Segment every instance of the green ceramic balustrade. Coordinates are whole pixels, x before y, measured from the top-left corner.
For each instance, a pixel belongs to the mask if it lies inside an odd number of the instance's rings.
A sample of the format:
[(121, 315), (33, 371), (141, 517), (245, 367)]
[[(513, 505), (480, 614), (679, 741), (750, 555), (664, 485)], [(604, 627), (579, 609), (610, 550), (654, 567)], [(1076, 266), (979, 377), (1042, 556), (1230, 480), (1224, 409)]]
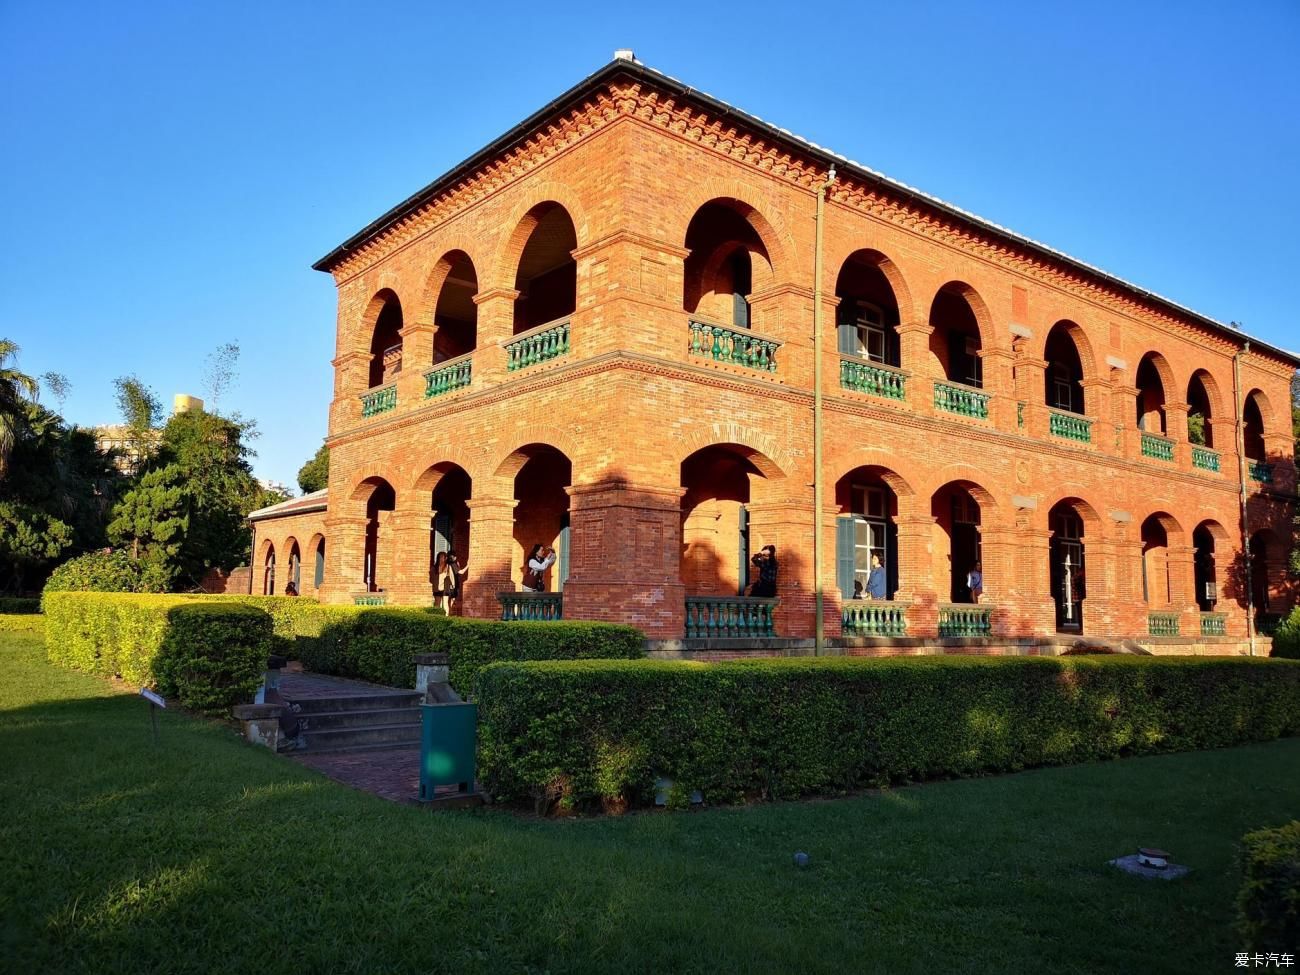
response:
[(690, 330), (690, 351), (692, 355), (772, 373), (777, 370), (776, 353), (781, 346), (780, 342), (755, 335), (742, 328), (731, 328), (691, 320), (689, 324)]
[(1273, 474), (1272, 465), (1266, 461), (1254, 460), (1248, 460), (1248, 475), (1251, 481), (1267, 484), (1271, 484), (1273, 480)]
[(1148, 623), (1149, 635), (1157, 637), (1180, 636), (1180, 628), (1179, 617), (1177, 613), (1153, 612), (1148, 614)]
[(1200, 619), (1201, 636), (1226, 636), (1226, 614), (1218, 613), (1202, 613)]
[(1192, 445), (1192, 467), (1218, 473), (1220, 469), (1220, 455), (1214, 451), (1200, 446)]
[(562, 620), (562, 593), (503, 592), (498, 594), (497, 598), (502, 607), (501, 620), (506, 621), (555, 621)]
[(361, 606), (384, 606), (386, 603), (386, 596), (381, 594), (366, 594), (364, 595), (358, 595), (354, 597), (354, 605)]
[(570, 321), (564, 321), (537, 328), (514, 338), (505, 344), (507, 355), (507, 371), (516, 371), (565, 355), (570, 351)]
[(1169, 462), (1173, 461), (1174, 447), (1173, 442), (1164, 437), (1144, 432), (1141, 435), (1141, 452), (1142, 456)]
[(430, 398), (469, 386), (471, 381), (472, 365), (472, 356), (466, 355), (439, 365), (425, 373), (426, 383), (425, 397)]
[(987, 419), (989, 414), (988, 407), (990, 395), (972, 389), (936, 381), (934, 387), (934, 405), (936, 409), (971, 418)]
[(778, 600), (752, 597), (719, 597), (687, 596), (686, 601), (686, 639), (771, 637), (775, 635), (773, 614)]
[(975, 605), (955, 604), (939, 606), (939, 637), (982, 637), (992, 635), (992, 607)]
[(1091, 443), (1092, 421), (1084, 417), (1072, 413), (1049, 410), (1049, 431), (1054, 436), (1082, 443)]
[(900, 401), (905, 399), (905, 386), (907, 375), (899, 370), (854, 358), (840, 358), (840, 384), (842, 388)]
[(843, 636), (873, 636), (896, 637), (905, 635), (906, 629), (905, 611), (903, 606), (892, 605), (887, 602), (853, 600), (845, 602), (842, 609), (842, 622), (841, 627)]
[(374, 388), (361, 395), (362, 409), (362, 418), (369, 418), (395, 409), (397, 402), (397, 385), (393, 383), (386, 386)]

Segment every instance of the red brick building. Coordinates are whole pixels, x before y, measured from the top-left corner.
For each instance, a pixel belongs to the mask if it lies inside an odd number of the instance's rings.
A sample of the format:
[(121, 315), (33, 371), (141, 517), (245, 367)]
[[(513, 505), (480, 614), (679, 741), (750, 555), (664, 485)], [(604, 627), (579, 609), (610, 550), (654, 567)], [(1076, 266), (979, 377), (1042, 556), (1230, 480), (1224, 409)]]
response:
[[(1289, 606), (1286, 555), (1291, 543), (1295, 469), (1289, 415), (1290, 354), (819, 148), (622, 56), (383, 216), (315, 264), (339, 289), (328, 503), (316, 495), (255, 514), (254, 586), (280, 592), (287, 572), (329, 602), (360, 598), (429, 604), (432, 556), (449, 546), (469, 567), (464, 611), (488, 618), (503, 613), (500, 595), (518, 590), (525, 553), (537, 541), (555, 547), (560, 559), (547, 573), (548, 596), (504, 599), (511, 611), (632, 622), (656, 639), (813, 638), (820, 578), (827, 637), (848, 648), (902, 648), (949, 638), (949, 646), (1050, 652), (1079, 635), (1241, 651), (1248, 635), (1248, 613), (1274, 614)], [(751, 554), (774, 543), (779, 558), (778, 601), (739, 598)], [(968, 573), (983, 564), (983, 599), (972, 605)], [(884, 586), (886, 599), (854, 599), (855, 591)]]

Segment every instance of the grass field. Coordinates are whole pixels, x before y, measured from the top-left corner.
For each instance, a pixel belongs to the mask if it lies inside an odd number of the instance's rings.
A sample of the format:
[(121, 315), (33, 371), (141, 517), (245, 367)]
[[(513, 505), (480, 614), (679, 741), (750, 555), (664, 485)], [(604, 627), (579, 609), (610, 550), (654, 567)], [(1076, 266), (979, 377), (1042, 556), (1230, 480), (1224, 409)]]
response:
[[(774, 971), (1185, 973), (1231, 971), (1240, 945), (1232, 932), (1236, 844), (1245, 830), (1287, 821), (1300, 811), (1300, 741), (940, 783), (844, 799), (608, 819), (543, 821), (500, 810), (430, 813), (354, 792), (239, 740), (229, 728), (167, 713), (154, 746), (144, 703), (98, 680), (53, 668), (33, 635), (0, 632), (0, 969), (14, 972), (369, 972)], [(1195, 870), (1174, 883), (1140, 881), (1104, 865), (1141, 844), (1161, 845)], [(809, 870), (791, 865), (795, 849), (811, 853)]]

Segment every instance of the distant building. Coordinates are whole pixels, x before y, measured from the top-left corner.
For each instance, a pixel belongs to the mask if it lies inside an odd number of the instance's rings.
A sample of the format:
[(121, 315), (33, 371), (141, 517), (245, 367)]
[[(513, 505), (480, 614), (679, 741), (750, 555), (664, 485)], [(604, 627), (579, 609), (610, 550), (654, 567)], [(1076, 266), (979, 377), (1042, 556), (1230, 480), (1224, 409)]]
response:
[(269, 492), (274, 492), (283, 495), (287, 498), (291, 498), (295, 495), (292, 487), (282, 482), (266, 478), (259, 478), (257, 483), (265, 490)]
[[(110, 424), (93, 427), (97, 445), (101, 451), (116, 451), (115, 466), (125, 474), (134, 474), (144, 460), (154, 452), (161, 436), (159, 430), (149, 430), (141, 436), (124, 424)], [(201, 398), (179, 393), (173, 397), (173, 415), (194, 411), (202, 411), (204, 404)]]

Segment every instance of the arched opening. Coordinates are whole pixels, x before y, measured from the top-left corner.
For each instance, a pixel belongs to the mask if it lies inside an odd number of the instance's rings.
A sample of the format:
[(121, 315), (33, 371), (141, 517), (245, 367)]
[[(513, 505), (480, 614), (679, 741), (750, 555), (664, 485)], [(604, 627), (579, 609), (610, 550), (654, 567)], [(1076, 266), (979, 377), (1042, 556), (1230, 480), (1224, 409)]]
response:
[(931, 514), (935, 519), (936, 531), (942, 534), (945, 545), (936, 546), (936, 555), (945, 561), (942, 566), (936, 563), (936, 575), (941, 570), (949, 578), (949, 598), (954, 603), (972, 603), (977, 601), (970, 585), (973, 571), (982, 571), (981, 523), (982, 519), (981, 505), (975, 493), (984, 493), (970, 482), (958, 481), (949, 483), (936, 491), (931, 500)]
[(864, 466), (850, 471), (836, 482), (835, 499), (838, 510), (836, 554), (837, 564), (837, 583), (842, 599), (892, 600), (900, 585), (897, 520), (898, 514), (898, 496), (891, 482), (900, 483), (897, 475), (882, 467)]
[(981, 333), (975, 313), (968, 297), (969, 287), (959, 282), (951, 282), (939, 290), (931, 305), (929, 320), (932, 330), (929, 341), (929, 348), (949, 381), (982, 389)]
[(276, 552), (273, 545), (268, 542), (265, 550), (263, 564), (264, 568), (263, 575), (263, 595), (275, 595), (275, 589)]
[(549, 445), (533, 444), (518, 451), (525, 459), (514, 478), (514, 497), (517, 502), (514, 513), (514, 531), (515, 553), (513, 575), (517, 585), (522, 586), (526, 561), (537, 544), (555, 555), (543, 573), (543, 592), (562, 592), (568, 575), (570, 538), (569, 496), (566, 490), (572, 483), (572, 465), (570, 459), (557, 449)]
[(1219, 538), (1227, 541), (1226, 531), (1216, 521), (1203, 521), (1193, 531), (1195, 590), (1195, 601), (1202, 612), (1213, 612), (1220, 598), (1217, 554)]
[(837, 278), (835, 294), (839, 301), (837, 309), (838, 352), (844, 356), (851, 356), (898, 368), (901, 364), (901, 344), (897, 330), (900, 320), (897, 297), (883, 269), (887, 259), (876, 251), (860, 250), (851, 255), (843, 264)]
[(477, 306), (473, 299), (478, 291), (478, 279), (473, 263), (463, 251), (453, 251), (442, 259), (447, 268), (435, 305), (434, 318), (435, 331), (433, 347), (433, 363), (437, 364), (472, 352), (476, 348), (477, 332)]
[[(449, 564), (453, 557), (461, 567), (465, 567), (469, 548), (470, 520), (469, 500), (472, 496), (472, 480), (464, 469), (454, 463), (442, 463), (432, 468), (426, 477), (436, 478), (432, 491), (431, 506), (432, 511), (429, 558), (429, 580), (435, 592), (453, 590), (458, 592), (461, 588), (454, 571)], [(439, 554), (446, 556), (439, 566)], [(453, 608), (448, 596), (448, 608)]]
[(1165, 407), (1166, 399), (1165, 388), (1160, 372), (1158, 359), (1156, 353), (1147, 353), (1140, 361), (1136, 374), (1136, 384), (1138, 391), (1136, 399), (1136, 424), (1139, 430), (1149, 433), (1164, 436), (1167, 428)]
[(1069, 498), (1057, 503), (1048, 514), (1051, 537), (1049, 545), (1050, 583), (1056, 610), (1057, 631), (1069, 633), (1083, 633), (1084, 603), (1087, 597), (1086, 580), (1085, 522), (1079, 502)]
[(1144, 520), (1140, 528), (1142, 548), (1142, 593), (1144, 602), (1151, 608), (1171, 606), (1173, 588), (1171, 584), (1169, 552), (1171, 530), (1176, 530), (1176, 523), (1166, 514), (1153, 514)]
[(1082, 362), (1074, 333), (1078, 326), (1062, 321), (1053, 326), (1047, 337), (1044, 356), (1047, 363), (1045, 371), (1045, 404), (1052, 408), (1082, 415), (1085, 411)]
[(1188, 441), (1194, 445), (1209, 448), (1215, 447), (1213, 426), (1211, 422), (1215, 417), (1214, 406), (1207, 383), (1212, 381), (1206, 370), (1197, 370), (1189, 381), (1187, 396), (1188, 408)]
[(515, 281), (515, 289), (520, 293), (514, 304), (514, 333), (517, 334), (572, 315), (576, 308), (577, 266), (572, 253), (577, 247), (576, 230), (568, 211), (558, 203), (548, 202), (534, 207), (525, 220), (532, 225), (520, 256)]
[(369, 384), (371, 388), (386, 384), (396, 378), (402, 367), (402, 342), (403, 314), (401, 304), (396, 294), (386, 288), (376, 296), (375, 301), (382, 302), (373, 327), (370, 348)]
[(1243, 441), (1245, 454), (1248, 459), (1259, 462), (1265, 462), (1267, 458), (1264, 437), (1264, 420), (1257, 392), (1252, 392), (1246, 399), (1243, 410)]
[(707, 322), (749, 329), (751, 322), (750, 298), (754, 291), (756, 279), (770, 281), (772, 274), (771, 259), (766, 245), (750, 218), (754, 210), (736, 200), (713, 200), (697, 210), (687, 228), (685, 245), (689, 252), (684, 265), (683, 308), (691, 315)]
[(754, 452), (737, 445), (712, 445), (693, 452), (681, 463), (681, 486), (684, 491), (681, 502), (681, 538), (680, 571), (688, 596), (743, 596), (750, 584), (751, 557), (747, 506), (751, 499), (751, 479), (765, 477), (751, 458)]
[(295, 593), (301, 593), (301, 554), (299, 545), (296, 539), (290, 539), (288, 550), (288, 574), (286, 580), (286, 593), (288, 584), (292, 583)]
[(309, 544), (309, 550), (312, 554), (313, 562), (313, 588), (319, 589), (324, 585), (325, 571), (326, 543), (324, 536), (316, 535)]
[(363, 587), (366, 592), (383, 592), (389, 580), (393, 555), (391, 542), (392, 528), (392, 517), (396, 504), (395, 490), (389, 482), (379, 477), (372, 477), (363, 481), (354, 497), (358, 500), (364, 499), (366, 516), (365, 541), (363, 551)]

